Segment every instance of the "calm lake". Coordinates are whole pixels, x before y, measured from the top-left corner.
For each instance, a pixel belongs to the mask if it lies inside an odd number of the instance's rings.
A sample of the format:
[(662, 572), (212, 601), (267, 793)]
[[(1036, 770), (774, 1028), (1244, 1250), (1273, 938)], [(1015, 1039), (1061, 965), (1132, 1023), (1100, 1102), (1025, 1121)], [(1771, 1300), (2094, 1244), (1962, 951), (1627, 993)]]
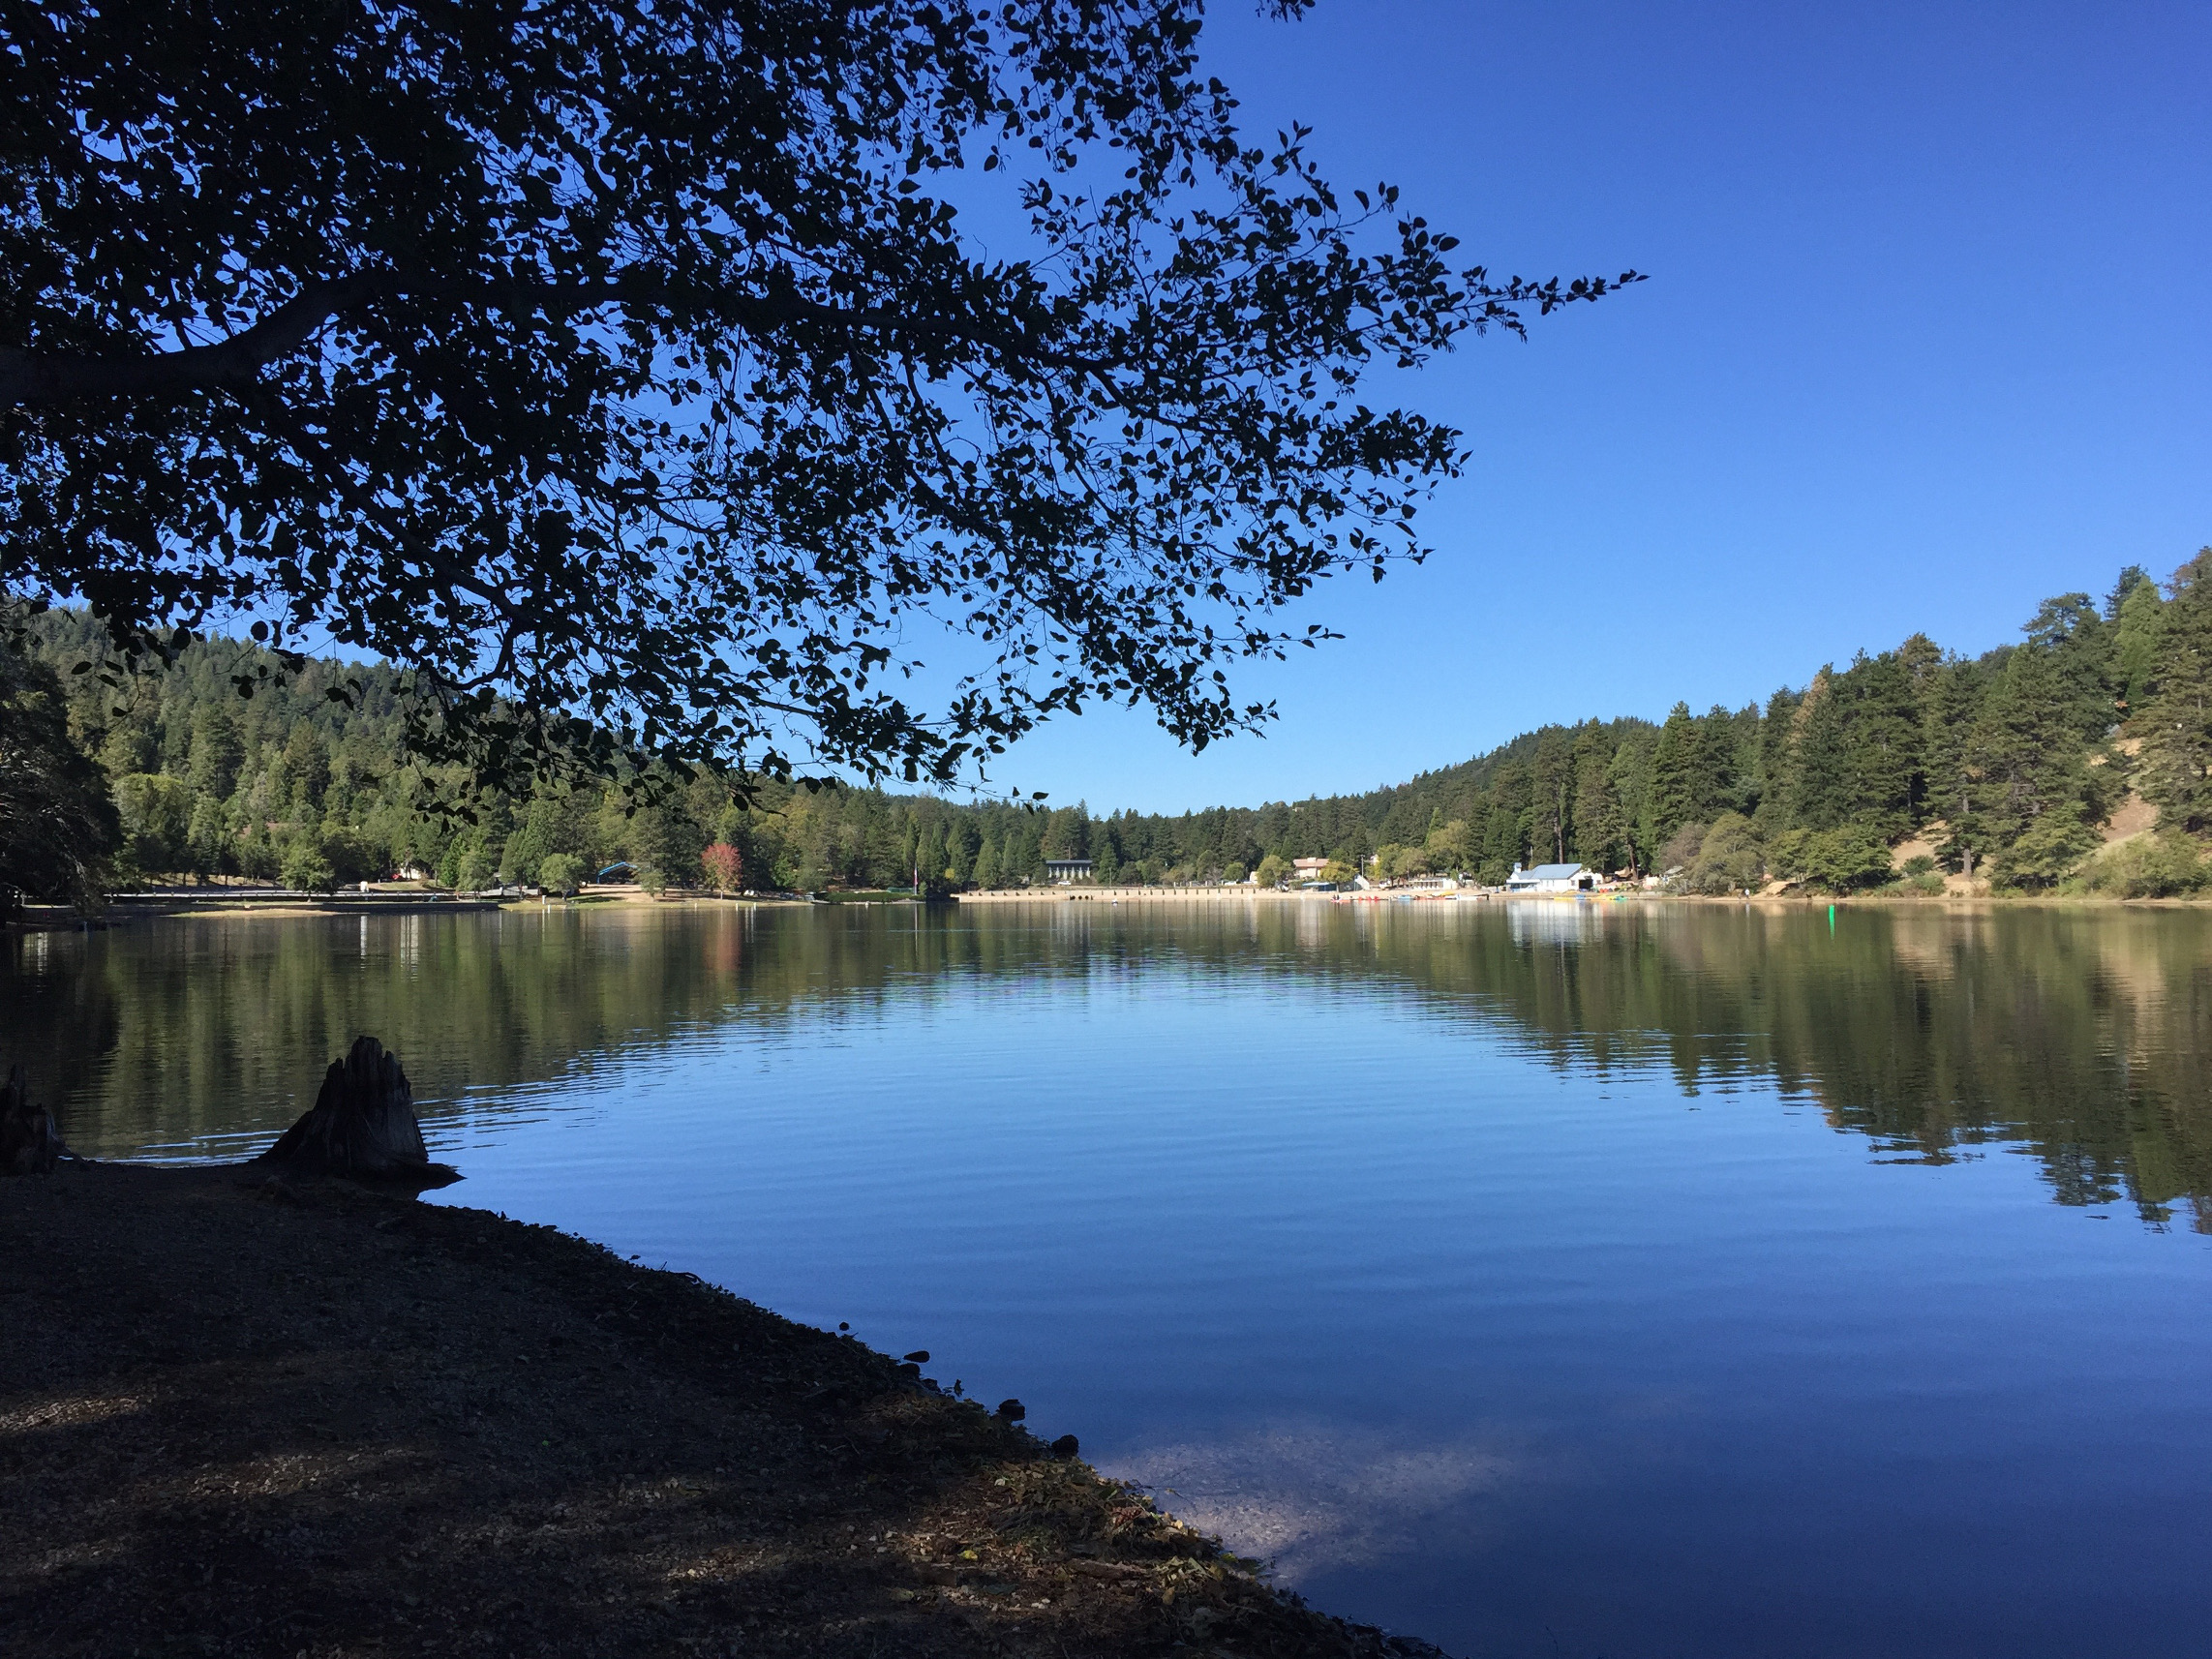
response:
[(1017, 1394), (1040, 1434), (1078, 1433), (1086, 1457), (1255, 1554), (1325, 1607), (1486, 1658), (2203, 1653), (2212, 1622), (2212, 915), (2191, 911), (1788, 909), (1570, 903), (1356, 906), (1292, 902), (773, 910), (630, 906), (445, 918), (184, 920), (0, 943), (0, 1061), (25, 1061), (81, 1153), (197, 1161), (257, 1151), (309, 1102), (323, 1064), (367, 1031), (403, 1056), (434, 1149), (469, 1178), (437, 1197), (569, 1228), (893, 1351), (931, 1348), (930, 1374), (992, 1401)]

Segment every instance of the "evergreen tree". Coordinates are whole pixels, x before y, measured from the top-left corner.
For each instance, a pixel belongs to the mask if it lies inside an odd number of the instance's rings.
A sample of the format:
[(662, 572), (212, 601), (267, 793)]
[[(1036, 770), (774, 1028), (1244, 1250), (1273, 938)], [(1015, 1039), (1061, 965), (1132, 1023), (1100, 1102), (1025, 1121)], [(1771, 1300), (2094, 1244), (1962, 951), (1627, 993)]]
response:
[(1620, 802), (1623, 842), (1632, 873), (1640, 878), (1651, 865), (1652, 847), (1641, 827), (1647, 820), (1656, 732), (1647, 724), (1640, 723), (1621, 739), (1607, 772), (1609, 784)]
[(2155, 676), (2164, 605), (2156, 584), (2146, 577), (2130, 588), (2120, 600), (2112, 625), (2111, 679), (2115, 698), (2129, 716), (2140, 711), (2155, 689)]
[(1492, 808), (1483, 834), (1481, 880), (1493, 884), (1503, 880), (1510, 867), (1523, 862), (1529, 851), (1525, 837), (1525, 815), (1529, 806), (1530, 791), (1528, 769), (1519, 762), (1508, 762), (1498, 769), (1492, 793)]
[(1966, 770), (1979, 791), (1971, 812), (1953, 826), (1953, 845), (1969, 871), (1974, 857), (1988, 854), (1993, 876), (2014, 885), (2047, 887), (2096, 845), (2094, 796), (2076, 724), (2077, 709), (2070, 688), (2061, 678), (2054, 648), (2030, 646), (2013, 650), (1986, 698), (1967, 748)]
[(1849, 818), (1867, 824), (1884, 836), (1894, 840), (1920, 820), (1925, 793), (1924, 767), (1924, 718), (1907, 667), (1895, 652), (1855, 662), (1849, 678), (1855, 682), (1849, 704), (1847, 749), (1851, 795)]
[(1801, 698), (1789, 687), (1779, 688), (1769, 698), (1760, 725), (1757, 767), (1760, 778), (1760, 800), (1755, 814), (1763, 833), (1770, 835), (1785, 827), (1789, 807), (1788, 791), (1793, 725)]
[[(1744, 732), (1738, 715), (1716, 704), (1697, 723), (1698, 761), (1694, 821), (1709, 824), (1741, 803), (1749, 771), (1742, 750)], [(1755, 726), (1756, 709), (1749, 711)]]
[(2115, 721), (2112, 677), (2112, 636), (2087, 592), (2073, 592), (2046, 599), (2023, 629), (2031, 646), (2048, 652), (2052, 672), (2068, 703), (2070, 722), (2084, 744), (2102, 739)]
[(1564, 729), (1555, 726), (1541, 729), (1530, 771), (1530, 790), (1529, 842), (1538, 861), (1564, 861), (1571, 829), (1571, 813), (1575, 785), (1575, 766), (1571, 739)]
[(1954, 825), (1970, 812), (1974, 789), (1965, 772), (1967, 744), (1979, 717), (1984, 689), (1981, 672), (1975, 664), (1954, 657), (1945, 661), (1930, 677), (1924, 713), (1923, 738), (1927, 795), (1925, 811)]
[(2128, 601), (2139, 588), (2149, 588), (2155, 595), (2157, 588), (2156, 584), (2146, 568), (2139, 564), (2131, 563), (2121, 570), (2106, 599), (2102, 614), (2106, 621), (2116, 624)]
[(1646, 812), (1646, 843), (1651, 846), (1664, 845), (1682, 826), (1700, 821), (1699, 814), (1706, 787), (1702, 773), (1707, 760), (1703, 732), (1684, 702), (1677, 702), (1661, 729), (1653, 750), (1651, 779)]
[(1617, 866), (1621, 857), (1625, 824), (1611, 769), (1615, 747), (1607, 742), (1600, 729), (1593, 722), (1577, 739), (1575, 755), (1575, 794), (1573, 811), (1576, 858), (1593, 868), (1610, 871)]
[(994, 890), (1000, 885), (1000, 879), (997, 849), (993, 841), (986, 837), (983, 842), (976, 857), (972, 879), (978, 888), (986, 890)]
[(2158, 688), (2142, 716), (2143, 741), (2139, 767), (2142, 792), (2158, 805), (2168, 822), (2196, 831), (2212, 826), (2212, 546), (2176, 571), (2170, 583), (2171, 599), (2164, 609), (2154, 671)]
[(1850, 690), (1828, 664), (1815, 677), (1796, 712), (1789, 769), (1790, 826), (1821, 831), (1836, 828), (1850, 819), (1855, 799), (1847, 739), (1845, 707)]
[(234, 718), (227, 708), (218, 704), (202, 704), (193, 715), (189, 781), (193, 789), (221, 802), (233, 793), (245, 749)]

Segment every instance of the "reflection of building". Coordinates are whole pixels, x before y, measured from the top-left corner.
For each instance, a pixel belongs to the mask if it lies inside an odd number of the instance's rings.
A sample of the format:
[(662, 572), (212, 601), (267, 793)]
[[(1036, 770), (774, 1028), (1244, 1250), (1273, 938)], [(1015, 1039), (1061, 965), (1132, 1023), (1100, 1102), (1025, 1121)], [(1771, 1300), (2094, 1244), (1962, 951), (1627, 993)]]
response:
[(1508, 920), (1509, 936), (1515, 946), (1578, 944), (1600, 939), (1607, 906), (1577, 903), (1535, 906), (1503, 906)]
[(1510, 893), (1558, 893), (1591, 890), (1596, 884), (1597, 876), (1579, 863), (1544, 864), (1526, 869), (1516, 864), (1508, 877), (1505, 887)]
[(1094, 869), (1093, 860), (1085, 859), (1069, 859), (1065, 860), (1046, 860), (1045, 866), (1048, 880), (1057, 883), (1091, 880)]

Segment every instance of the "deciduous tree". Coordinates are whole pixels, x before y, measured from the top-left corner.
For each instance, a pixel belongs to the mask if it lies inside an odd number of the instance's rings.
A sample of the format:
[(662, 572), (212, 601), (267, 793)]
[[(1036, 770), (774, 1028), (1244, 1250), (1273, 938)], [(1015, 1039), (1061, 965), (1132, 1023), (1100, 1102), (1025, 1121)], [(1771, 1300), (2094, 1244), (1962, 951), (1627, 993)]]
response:
[(700, 855), (700, 861), (709, 886), (714, 892), (725, 893), (739, 890), (742, 884), (743, 864), (738, 849), (727, 842), (717, 840), (705, 848)]
[[(1020, 0), (974, 10), (899, 0), (542, 0), (527, 6), (219, 0), (170, 7), (53, 0), (0, 11), (10, 103), (0, 147), (0, 585), (42, 597), (82, 596), (142, 652), (234, 614), (287, 651), (322, 637), (409, 669), (427, 713), (413, 738), (497, 769), (582, 755), (953, 780), (1043, 718), (1106, 698), (1141, 704), (1193, 748), (1269, 716), (1232, 692), (1227, 669), (1323, 635), (1284, 625), (1279, 609), (1329, 574), (1423, 555), (1410, 514), (1466, 455), (1460, 433), (1360, 395), (1369, 366), (1414, 367), (1465, 337), (1606, 293), (1624, 280), (1496, 279), (1384, 188), (1340, 194), (1314, 170), (1301, 128), (1248, 143), (1228, 89), (1199, 68), (1200, 0)], [(906, 642), (925, 616), (979, 643), (940, 700), (914, 700)], [(966, 228), (977, 206), (1027, 226), (989, 251)]]

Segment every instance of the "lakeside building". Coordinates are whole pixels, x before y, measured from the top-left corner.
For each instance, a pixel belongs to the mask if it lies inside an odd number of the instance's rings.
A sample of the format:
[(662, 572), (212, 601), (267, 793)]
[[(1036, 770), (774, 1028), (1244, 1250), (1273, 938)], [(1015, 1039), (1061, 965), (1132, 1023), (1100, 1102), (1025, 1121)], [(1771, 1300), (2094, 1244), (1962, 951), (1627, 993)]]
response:
[(1294, 881), (1318, 881), (1330, 861), (1326, 857), (1308, 857), (1291, 860)]
[(1597, 885), (1597, 875), (1577, 862), (1542, 864), (1526, 869), (1516, 864), (1507, 877), (1505, 892), (1538, 894), (1590, 890)]
[(1045, 866), (1048, 882), (1064, 885), (1072, 882), (1091, 880), (1094, 872), (1094, 861), (1088, 859), (1071, 859), (1067, 860), (1046, 860)]
[(1455, 892), (1460, 890), (1461, 884), (1457, 878), (1450, 875), (1432, 875), (1413, 878), (1397, 883), (1394, 890), (1414, 894)]

